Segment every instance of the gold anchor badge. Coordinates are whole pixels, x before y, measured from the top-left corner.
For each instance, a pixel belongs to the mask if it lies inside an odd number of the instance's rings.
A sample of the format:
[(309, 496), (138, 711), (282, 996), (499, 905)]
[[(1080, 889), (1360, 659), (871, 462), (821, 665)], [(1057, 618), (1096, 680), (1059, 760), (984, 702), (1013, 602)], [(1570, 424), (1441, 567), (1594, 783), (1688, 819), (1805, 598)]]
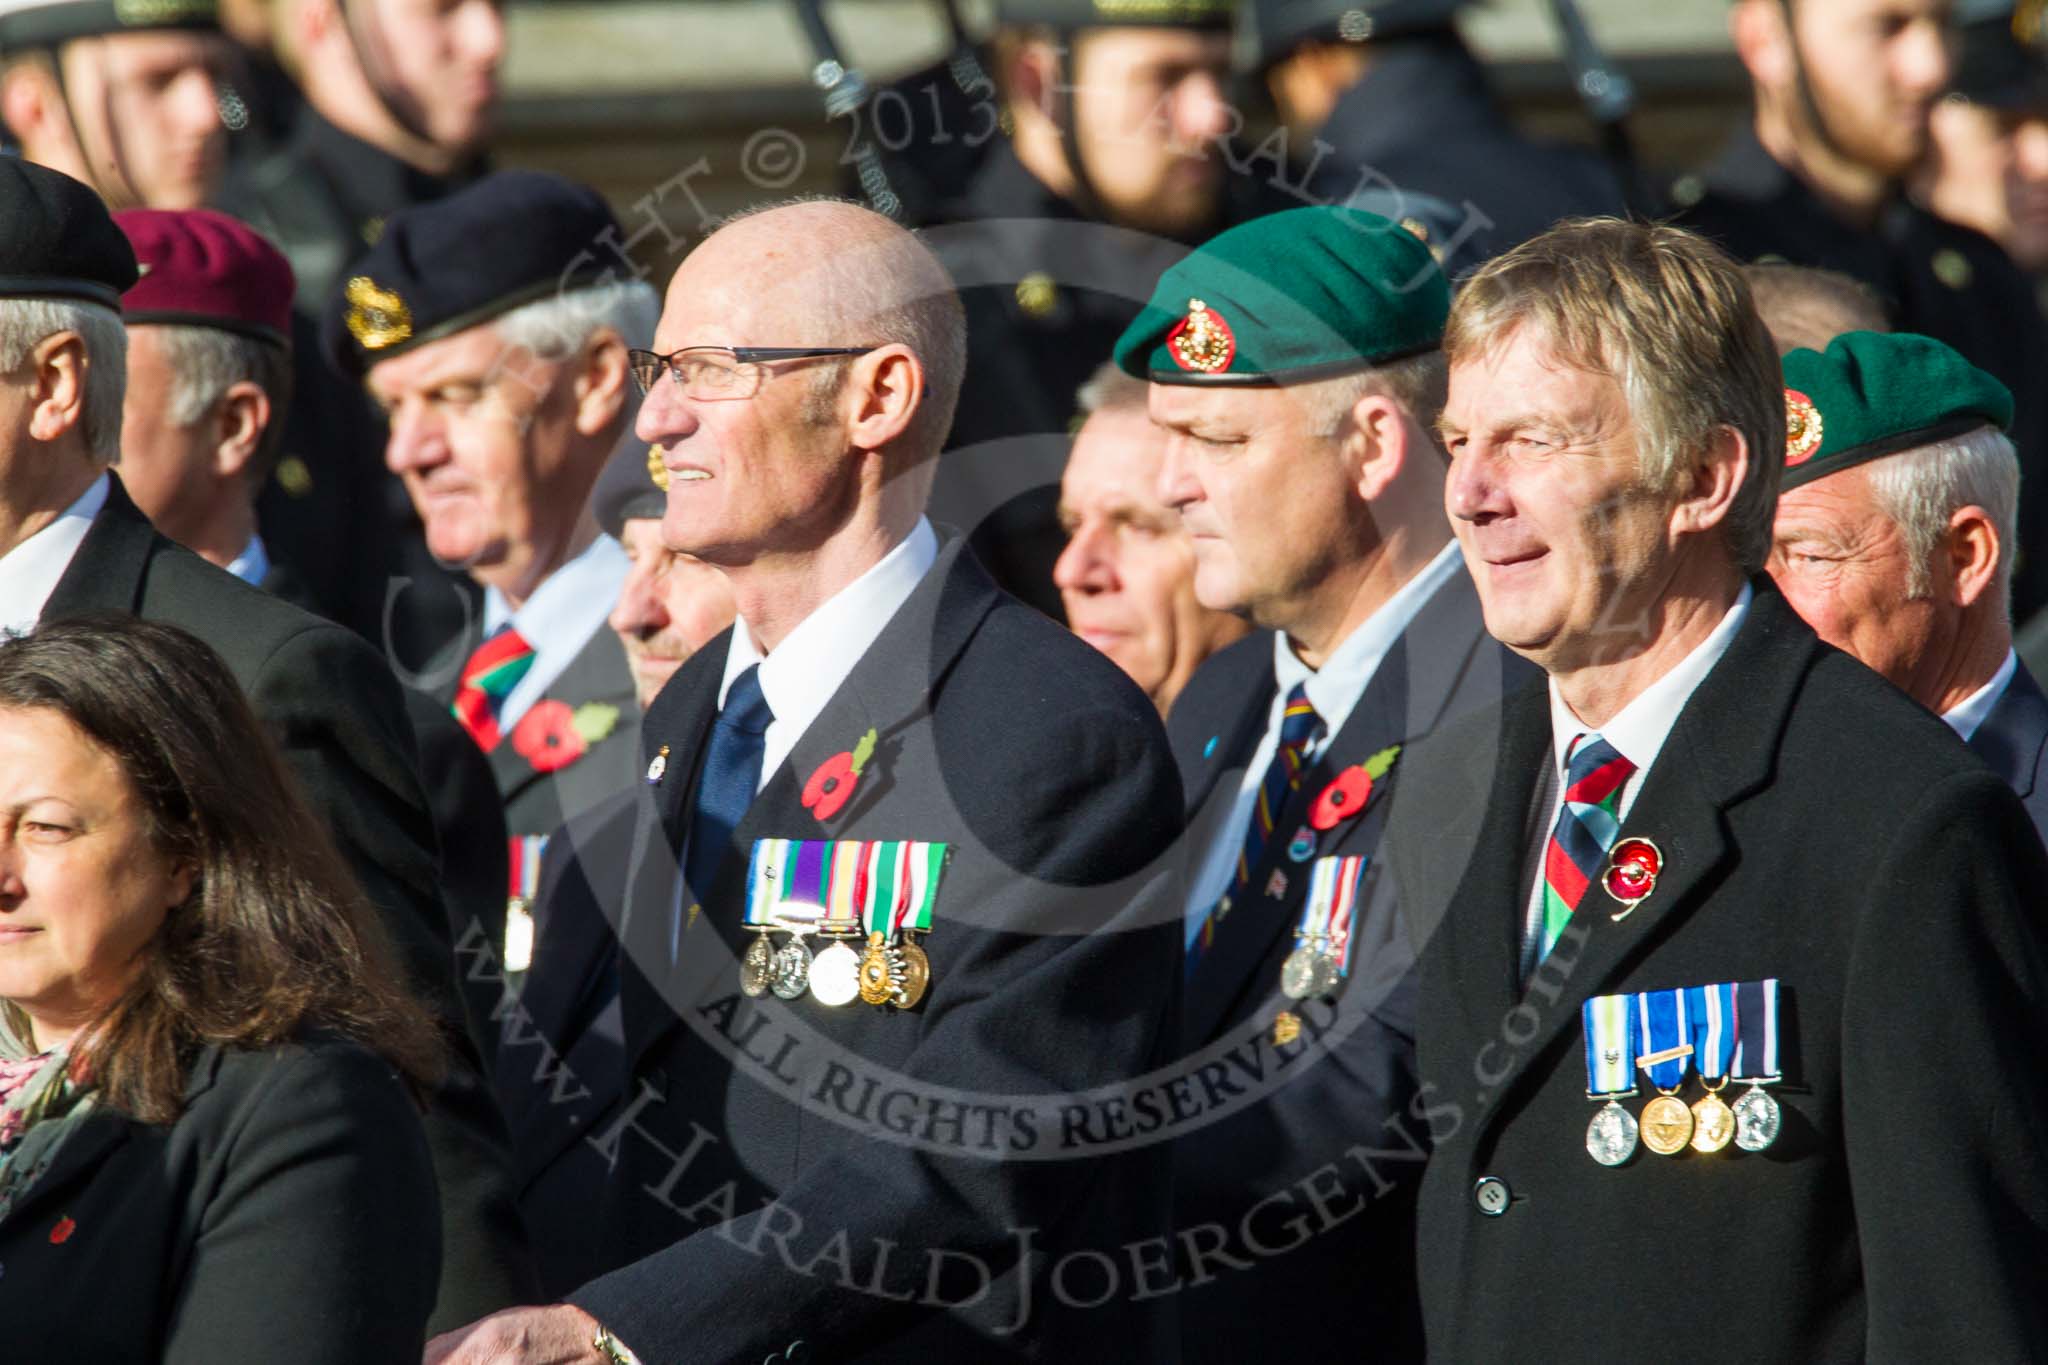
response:
[(349, 279), (345, 289), (345, 298), (350, 307), (346, 317), (346, 325), (351, 334), (365, 350), (374, 351), (384, 349), (409, 339), (413, 335), (412, 319), (408, 308), (399, 295), (378, 285), (366, 275)]

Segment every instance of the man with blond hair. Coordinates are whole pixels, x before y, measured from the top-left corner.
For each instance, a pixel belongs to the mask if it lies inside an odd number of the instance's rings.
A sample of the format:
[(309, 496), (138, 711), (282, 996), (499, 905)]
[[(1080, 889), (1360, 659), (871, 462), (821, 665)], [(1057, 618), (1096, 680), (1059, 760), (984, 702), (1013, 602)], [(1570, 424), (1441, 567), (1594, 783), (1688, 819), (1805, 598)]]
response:
[(1670, 227), (1592, 219), (1566, 224), (1487, 265), (1461, 291), (1447, 326), (1446, 503), (1494, 636), (1545, 669), (1550, 685), (1416, 755), (1419, 800), (1398, 806), (1388, 842), (1404, 907), (1437, 918), (1422, 955), (1420, 1081), (1444, 1119), (1420, 1198), (1420, 1279), (1431, 1357), (1467, 1362), (1589, 1358), (1636, 1348), (1683, 1320), (1710, 1334), (1715, 1352), (1742, 1359), (2026, 1359), (2048, 1335), (2048, 1158), (2035, 1138), (2048, 1116), (2037, 1043), (2048, 1024), (2048, 964), (2037, 900), (2048, 862), (2016, 796), (1935, 718), (1813, 634), (1763, 575), (1786, 444), (1786, 403), (1773, 346), (1734, 262), (1702, 239)]
[(2020, 475), (2017, 457), (2006, 431), (2013, 400), (2002, 384), (1932, 338), (1851, 331), (1822, 350), (1798, 349), (1784, 358), (1788, 410), (1800, 414), (1800, 432), (1788, 444), (1770, 570), (1781, 592), (1823, 639), (1861, 660), (1940, 717), (2021, 795), (2038, 829), (2048, 833), (2048, 699), (2013, 649), (2009, 596)]
[(965, 363), (964, 316), (942, 268), (921, 243), (882, 216), (850, 204), (810, 201), (732, 220), (689, 254), (670, 283), (653, 350), (636, 352), (641, 440), (660, 444), (668, 481), (663, 542), (718, 567), (731, 585), (739, 620), (684, 663), (646, 714), (639, 857), (618, 922), (623, 1084), (615, 1101), (551, 1104), (555, 1124), (605, 1167), (589, 1216), (606, 1268), (560, 1305), (503, 1313), (429, 1345), (434, 1363), (833, 1360), (900, 1362), (1173, 1358), (1169, 1304), (1128, 1284), (1103, 1296), (1099, 1261), (1150, 1238), (1164, 1257), (1168, 1189), (1162, 1144), (1106, 1130), (1095, 1106), (1162, 1060), (1175, 963), (1175, 925), (1146, 873), (1178, 831), (1179, 786), (1156, 711), (1113, 663), (998, 589), (957, 538), (943, 542), (923, 512)]

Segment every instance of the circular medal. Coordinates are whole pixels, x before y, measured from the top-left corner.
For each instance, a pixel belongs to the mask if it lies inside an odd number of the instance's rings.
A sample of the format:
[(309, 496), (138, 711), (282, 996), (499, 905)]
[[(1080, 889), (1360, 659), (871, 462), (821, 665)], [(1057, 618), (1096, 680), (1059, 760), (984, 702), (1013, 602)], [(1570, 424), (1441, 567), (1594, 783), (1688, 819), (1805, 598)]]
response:
[(1621, 1165), (1634, 1154), (1638, 1144), (1639, 1129), (1636, 1120), (1618, 1102), (1610, 1100), (1594, 1116), (1587, 1129), (1586, 1144), (1589, 1154), (1602, 1165), (1611, 1167)]
[(1691, 1110), (1675, 1096), (1666, 1094), (1650, 1101), (1643, 1110), (1640, 1125), (1641, 1141), (1654, 1152), (1665, 1156), (1675, 1155), (1686, 1147), (1693, 1134), (1693, 1116)]
[(775, 952), (767, 934), (758, 934), (744, 954), (740, 966), (740, 985), (744, 994), (750, 997), (759, 997), (768, 990)]
[(900, 978), (891, 999), (898, 1008), (907, 1010), (915, 1007), (923, 997), (928, 987), (931, 973), (928, 956), (918, 944), (906, 938), (900, 946), (893, 950)]
[(1690, 1144), (1694, 1150), (1703, 1153), (1715, 1153), (1725, 1148), (1735, 1133), (1735, 1122), (1733, 1113), (1717, 1094), (1709, 1092), (1691, 1107), (1694, 1129)]
[(1281, 977), (1282, 992), (1291, 999), (1300, 1000), (1314, 994), (1314, 964), (1318, 955), (1313, 948), (1304, 943), (1294, 949), (1283, 962)]
[(885, 947), (886, 939), (881, 932), (872, 932), (861, 958), (858, 970), (858, 992), (864, 1003), (878, 1006), (889, 1002), (894, 993), (895, 984), (891, 976), (889, 957)]
[(1779, 1133), (1781, 1118), (1779, 1104), (1760, 1086), (1754, 1086), (1739, 1098), (1733, 1107), (1735, 1128), (1733, 1141), (1745, 1152), (1757, 1152), (1769, 1147)]
[(1314, 954), (1310, 977), (1310, 995), (1318, 996), (1327, 995), (1336, 989), (1340, 976), (1336, 955), (1325, 948)]
[(821, 951), (810, 966), (808, 984), (811, 995), (825, 1006), (836, 1007), (852, 1001), (860, 992), (860, 957), (844, 943), (835, 941)]
[(771, 966), (769, 986), (776, 996), (785, 1000), (795, 1000), (807, 991), (812, 952), (800, 937), (795, 937), (775, 952)]

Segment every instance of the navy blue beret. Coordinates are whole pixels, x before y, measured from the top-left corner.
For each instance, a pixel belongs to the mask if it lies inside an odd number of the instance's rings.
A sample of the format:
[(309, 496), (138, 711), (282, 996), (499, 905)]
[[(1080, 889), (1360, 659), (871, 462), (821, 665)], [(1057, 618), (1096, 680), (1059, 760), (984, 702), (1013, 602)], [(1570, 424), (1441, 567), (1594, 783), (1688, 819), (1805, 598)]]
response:
[(446, 198), (404, 209), (389, 219), (376, 245), (349, 270), (339, 292), (329, 300), (321, 328), (321, 348), (331, 364), (347, 377), (361, 378), (373, 364), (486, 321), (529, 302), (621, 275), (619, 224), (597, 192), (553, 173), (501, 170)]

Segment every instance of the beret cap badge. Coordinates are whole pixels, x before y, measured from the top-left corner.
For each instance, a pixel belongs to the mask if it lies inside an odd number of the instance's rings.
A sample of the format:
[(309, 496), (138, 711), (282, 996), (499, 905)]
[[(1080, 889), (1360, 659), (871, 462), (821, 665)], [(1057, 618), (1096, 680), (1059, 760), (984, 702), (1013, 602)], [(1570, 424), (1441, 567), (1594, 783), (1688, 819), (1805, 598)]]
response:
[(399, 295), (378, 285), (370, 277), (358, 275), (348, 280), (344, 296), (350, 307), (345, 322), (350, 333), (365, 350), (377, 351), (408, 340), (413, 334), (412, 318), (408, 307)]
[(1236, 339), (1227, 322), (1201, 299), (1189, 299), (1187, 315), (1167, 334), (1166, 345), (1175, 362), (1184, 370), (1202, 373), (1220, 373), (1228, 368), (1236, 353)]
[(1788, 387), (1785, 391), (1786, 411), (1786, 447), (1785, 462), (1789, 467), (1805, 463), (1819, 448), (1823, 439), (1824, 423), (1821, 415), (1808, 395)]

